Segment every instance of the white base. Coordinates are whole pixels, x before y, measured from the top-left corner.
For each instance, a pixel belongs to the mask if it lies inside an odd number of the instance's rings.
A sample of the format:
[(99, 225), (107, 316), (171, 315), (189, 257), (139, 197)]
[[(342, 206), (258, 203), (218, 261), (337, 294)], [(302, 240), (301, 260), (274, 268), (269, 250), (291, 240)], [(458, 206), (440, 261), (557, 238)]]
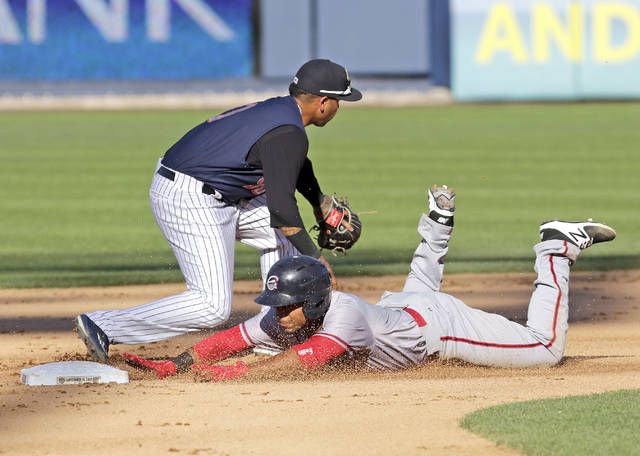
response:
[(108, 383), (113, 382), (122, 384), (129, 382), (128, 372), (100, 363), (84, 361), (63, 361), (44, 364), (21, 370), (21, 379), (22, 383), (30, 386), (79, 384), (90, 383)]

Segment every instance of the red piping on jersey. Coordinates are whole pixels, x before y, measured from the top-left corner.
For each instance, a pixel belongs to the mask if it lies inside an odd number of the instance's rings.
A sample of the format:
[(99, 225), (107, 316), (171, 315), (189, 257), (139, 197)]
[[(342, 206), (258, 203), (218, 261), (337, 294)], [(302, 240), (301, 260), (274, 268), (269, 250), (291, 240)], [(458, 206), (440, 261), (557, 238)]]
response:
[(246, 328), (244, 321), (240, 326), (242, 336), (244, 337), (247, 343), (253, 346), (255, 346), (257, 345), (251, 338)]
[(503, 348), (532, 348), (544, 345), (540, 342), (529, 344), (502, 344), (490, 342), (485, 342), (451, 336), (443, 336), (439, 339), (442, 341), (451, 341), (456, 342), (467, 343), (472, 345), (476, 345), (488, 347)]
[[(534, 348), (539, 346), (543, 346), (548, 349), (556, 340), (556, 326), (562, 294), (555, 272), (553, 262), (553, 256), (549, 255), (549, 260), (550, 268), (554, 282), (558, 291), (554, 312), (553, 325), (553, 335), (548, 344), (543, 344), (540, 342), (529, 344), (503, 344), (491, 342), (485, 342), (451, 336), (443, 336), (439, 339), (442, 341), (449, 341), (458, 342), (487, 347), (504, 348)], [(566, 240), (565, 242), (565, 248), (566, 246)]]
[(332, 334), (322, 332), (318, 332), (312, 337), (318, 336), (325, 337), (331, 339), (335, 339), (335, 341), (341, 344), (346, 348), (351, 348), (350, 345), (338, 337)]
[[(557, 277), (554, 269), (553, 256), (550, 255), (549, 258), (550, 268), (553, 278), (555, 284), (558, 291), (558, 294), (556, 299), (556, 303), (554, 311), (553, 326), (553, 336), (549, 343), (544, 346), (548, 349), (555, 342), (556, 338), (556, 328), (557, 320), (559, 312), (559, 308), (562, 295), (562, 292), (558, 283)], [(565, 254), (568, 250), (568, 245), (566, 240), (565, 243)]]
[(408, 307), (406, 307), (401, 310), (403, 310), (409, 314), (416, 322), (419, 327), (423, 327), (427, 325), (427, 323), (425, 319), (416, 311), (415, 310)]

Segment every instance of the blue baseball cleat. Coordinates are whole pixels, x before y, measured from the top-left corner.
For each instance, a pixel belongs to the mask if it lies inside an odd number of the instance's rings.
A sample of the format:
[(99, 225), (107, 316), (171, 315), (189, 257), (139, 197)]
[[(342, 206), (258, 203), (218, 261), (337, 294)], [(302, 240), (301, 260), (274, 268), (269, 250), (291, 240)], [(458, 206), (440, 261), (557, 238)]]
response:
[(76, 329), (79, 336), (85, 344), (90, 355), (93, 360), (104, 363), (107, 363), (108, 359), (109, 341), (107, 336), (86, 314), (81, 314), (75, 318)]

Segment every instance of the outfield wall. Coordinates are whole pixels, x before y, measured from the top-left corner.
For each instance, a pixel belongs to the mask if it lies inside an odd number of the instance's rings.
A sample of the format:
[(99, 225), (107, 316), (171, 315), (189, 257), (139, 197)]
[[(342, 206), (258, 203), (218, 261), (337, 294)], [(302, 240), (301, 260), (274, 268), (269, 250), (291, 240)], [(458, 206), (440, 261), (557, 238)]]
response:
[(640, 0), (556, 0), (552, 2), (537, 0), (513, 0), (505, 3), (487, 0), (451, 0), (452, 27), (451, 34), (452, 62), (452, 85), (454, 97), (459, 100), (486, 100), (633, 98), (640, 97)]
[[(394, 0), (189, 0), (0, 0), (0, 110), (8, 104), (31, 106), (31, 97), (40, 98), (38, 84), (99, 83), (89, 94), (81, 88), (70, 96), (115, 96), (109, 83), (213, 81), (269, 81), (290, 78), (302, 61), (317, 57), (330, 58), (346, 65), (356, 80), (366, 76), (388, 79), (403, 77), (430, 82), (429, 86), (451, 87), (455, 100), (536, 100), (631, 99), (640, 97), (640, 0)], [(127, 95), (131, 100), (142, 93), (147, 98), (156, 96), (145, 91)], [(55, 89), (47, 94), (55, 102), (61, 95)], [(212, 85), (212, 92), (221, 92)]]
[(193, 80), (263, 77), (268, 78), (290, 78), (303, 61), (319, 57), (328, 58), (347, 65), (352, 74), (362, 75), (427, 77), (430, 71), (430, 7), (431, 3), (446, 4), (445, 0), (429, 2), (422, 0), (294, 0), (0, 0), (0, 81)]
[(252, 0), (73, 0), (0, 0), (0, 79), (15, 81), (119, 80), (198, 79), (209, 79), (251, 76), (253, 68)]

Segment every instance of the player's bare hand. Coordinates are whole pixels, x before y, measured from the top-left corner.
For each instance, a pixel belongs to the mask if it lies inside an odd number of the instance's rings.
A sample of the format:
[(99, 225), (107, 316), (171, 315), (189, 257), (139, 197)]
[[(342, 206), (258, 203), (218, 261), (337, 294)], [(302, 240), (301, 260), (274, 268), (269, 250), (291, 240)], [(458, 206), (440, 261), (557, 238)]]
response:
[(302, 328), (306, 322), (306, 318), (302, 309), (299, 305), (290, 305), (292, 306), (278, 307), (276, 309), (276, 313), (280, 326), (288, 333), (294, 333)]

